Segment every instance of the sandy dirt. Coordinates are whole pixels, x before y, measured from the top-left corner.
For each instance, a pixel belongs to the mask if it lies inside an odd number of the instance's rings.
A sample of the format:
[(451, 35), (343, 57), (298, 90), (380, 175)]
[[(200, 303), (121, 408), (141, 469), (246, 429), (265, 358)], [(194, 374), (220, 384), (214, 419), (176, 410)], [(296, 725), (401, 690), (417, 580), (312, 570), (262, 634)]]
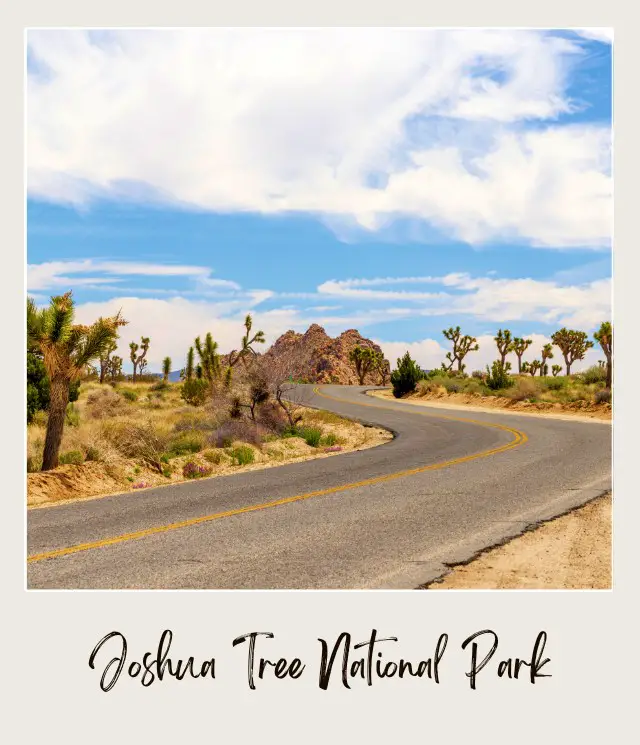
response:
[(544, 416), (560, 419), (573, 419), (577, 418), (611, 421), (612, 417), (611, 407), (606, 404), (590, 404), (586, 402), (578, 402), (571, 404), (530, 403), (526, 401), (515, 402), (501, 397), (483, 396), (459, 393), (446, 393), (443, 388), (442, 395), (430, 394), (422, 396), (413, 395), (398, 399), (394, 398), (391, 390), (378, 390), (368, 391), (368, 395), (398, 402), (405, 402), (412, 405), (457, 409), (471, 411), (494, 411), (498, 408), (502, 413), (517, 415)]
[(568, 514), (547, 522), (500, 547), (489, 550), (468, 564), (456, 566), (441, 582), (432, 583), (425, 589), (610, 589), (612, 585), (611, 561), (612, 499), (607, 494)]

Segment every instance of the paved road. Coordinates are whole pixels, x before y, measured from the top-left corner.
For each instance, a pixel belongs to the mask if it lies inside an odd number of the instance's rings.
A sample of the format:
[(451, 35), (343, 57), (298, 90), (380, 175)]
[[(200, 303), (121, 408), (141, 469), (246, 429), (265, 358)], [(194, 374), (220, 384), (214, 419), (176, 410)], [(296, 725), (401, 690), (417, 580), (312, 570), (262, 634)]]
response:
[(387, 444), (362, 451), (256, 471), (28, 511), (28, 587), (37, 588), (414, 588), (443, 574), (448, 563), (466, 560), (478, 551), (517, 534), (532, 523), (558, 515), (611, 487), (611, 428), (610, 424), (422, 407), (364, 396), (362, 387), (324, 386), (309, 394), (309, 404), (391, 429), (397, 436)]

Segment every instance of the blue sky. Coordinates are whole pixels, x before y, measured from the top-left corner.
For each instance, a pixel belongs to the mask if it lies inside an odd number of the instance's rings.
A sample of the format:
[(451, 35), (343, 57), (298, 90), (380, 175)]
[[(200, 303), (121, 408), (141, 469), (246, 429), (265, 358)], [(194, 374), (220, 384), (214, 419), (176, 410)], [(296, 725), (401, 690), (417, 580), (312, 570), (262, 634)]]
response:
[(27, 252), (29, 292), (43, 303), (52, 294), (74, 289), (79, 318), (86, 321), (121, 308), (131, 324), (122, 333), (122, 351), (140, 334), (151, 336), (150, 365), (153, 370), (167, 353), (178, 368), (193, 337), (211, 330), (223, 349), (232, 349), (240, 335), (243, 313), (250, 311), (271, 342), (290, 327), (300, 331), (317, 321), (333, 335), (351, 327), (380, 342), (391, 361), (407, 349), (426, 367), (437, 366), (448, 349), (440, 331), (453, 324), (478, 337), (482, 347), (470, 362), (474, 369), (494, 358), (492, 337), (500, 326), (535, 338), (532, 353), (562, 324), (592, 332), (610, 314), (611, 254), (611, 44), (607, 29), (571, 31), (321, 31), (31, 32), (29, 36)]

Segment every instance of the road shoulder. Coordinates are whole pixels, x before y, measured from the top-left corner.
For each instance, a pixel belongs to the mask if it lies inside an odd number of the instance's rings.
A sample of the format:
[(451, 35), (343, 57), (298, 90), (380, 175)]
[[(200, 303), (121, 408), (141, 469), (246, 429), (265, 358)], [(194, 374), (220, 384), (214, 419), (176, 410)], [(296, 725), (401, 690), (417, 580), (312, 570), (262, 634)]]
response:
[(459, 403), (439, 400), (412, 398), (394, 398), (390, 389), (373, 389), (365, 391), (367, 396), (409, 405), (430, 408), (466, 411), (473, 411), (510, 416), (531, 417), (597, 424), (612, 424), (611, 418), (598, 418), (587, 412), (578, 411), (557, 413), (546, 410), (536, 411), (508, 410), (501, 406), (484, 406), (468, 403)]
[(544, 523), (505, 544), (485, 551), (469, 562), (451, 567), (451, 571), (438, 580), (421, 588), (423, 589), (612, 589), (611, 567), (612, 560), (611, 545), (612, 499), (608, 493), (567, 514)]

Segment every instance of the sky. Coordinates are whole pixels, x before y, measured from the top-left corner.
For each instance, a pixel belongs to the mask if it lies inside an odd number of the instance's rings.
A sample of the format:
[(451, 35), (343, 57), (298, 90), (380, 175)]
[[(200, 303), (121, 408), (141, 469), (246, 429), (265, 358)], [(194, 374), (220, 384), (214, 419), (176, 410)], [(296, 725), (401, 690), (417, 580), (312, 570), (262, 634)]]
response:
[[(149, 335), (149, 370), (158, 371), (166, 355), (179, 370), (195, 336), (211, 331), (224, 353), (238, 346), (248, 311), (271, 343), (289, 328), (300, 332), (318, 322), (332, 337), (352, 327), (379, 343), (392, 364), (407, 350), (427, 370), (439, 366), (450, 348), (441, 331), (454, 325), (478, 339), (481, 350), (468, 355), (467, 369), (480, 369), (497, 357), (493, 337), (500, 327), (535, 340), (525, 358), (533, 359), (553, 332), (564, 325), (590, 333), (611, 317), (611, 250), (612, 246), (611, 107), (612, 32), (608, 29), (541, 30), (467, 29), (196, 29), (188, 30), (41, 30), (27, 33), (27, 279), (29, 295), (44, 305), (50, 296), (73, 290), (79, 323), (121, 311), (129, 323), (122, 331), (118, 353), (127, 359), (129, 342)], [(582, 368), (603, 357), (596, 348), (588, 353)]]

